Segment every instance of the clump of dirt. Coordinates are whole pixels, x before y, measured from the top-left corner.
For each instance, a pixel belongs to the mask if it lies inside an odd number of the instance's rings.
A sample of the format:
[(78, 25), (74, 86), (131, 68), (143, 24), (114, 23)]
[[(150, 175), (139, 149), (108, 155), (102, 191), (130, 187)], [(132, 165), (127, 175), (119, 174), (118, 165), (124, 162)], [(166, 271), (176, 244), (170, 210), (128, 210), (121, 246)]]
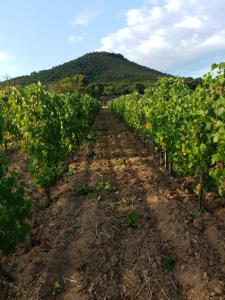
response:
[[(128, 130), (126, 126), (116, 119), (108, 109), (104, 108), (97, 118), (92, 132), (94, 139), (90, 137), (70, 167), (75, 173), (64, 177), (51, 191), (51, 202), (48, 207), (36, 205), (32, 224), (32, 247), (28, 251), (22, 246), (10, 257), (5, 260), (4, 267), (15, 277), (12, 282), (1, 279), (0, 299), (60, 299), (75, 300), (84, 299), (121, 299), (220, 300), (225, 299), (225, 264), (225, 234), (223, 207), (218, 205), (209, 212), (198, 215), (196, 198), (177, 180), (168, 177), (136, 135)], [(43, 195), (35, 194), (37, 203), (41, 203)]]

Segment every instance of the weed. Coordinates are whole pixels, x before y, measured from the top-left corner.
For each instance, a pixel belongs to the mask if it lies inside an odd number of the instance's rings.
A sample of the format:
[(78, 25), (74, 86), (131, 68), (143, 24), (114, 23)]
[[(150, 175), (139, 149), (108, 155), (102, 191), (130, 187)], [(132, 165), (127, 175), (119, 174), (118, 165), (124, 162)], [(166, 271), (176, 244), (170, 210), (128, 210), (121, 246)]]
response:
[(124, 229), (128, 229), (130, 227), (135, 227), (137, 224), (138, 219), (139, 215), (137, 211), (135, 210), (134, 210), (130, 212), (127, 216), (123, 222), (123, 225)]
[(95, 142), (97, 140), (98, 136), (97, 134), (88, 134), (86, 138), (87, 141), (90, 142)]
[(87, 158), (94, 158), (96, 155), (97, 154), (93, 151), (89, 151), (91, 152), (87, 152), (86, 155)]
[(57, 280), (54, 284), (52, 294), (54, 296), (60, 293), (61, 292), (62, 292), (63, 287), (62, 286)]
[(165, 257), (164, 260), (164, 267), (166, 270), (170, 270), (173, 269), (174, 266), (176, 261), (176, 257), (172, 256), (167, 256), (169, 257)]
[(104, 179), (101, 179), (97, 181), (96, 186), (97, 191), (101, 191), (112, 192), (116, 191), (116, 189), (111, 182), (103, 180)]
[(108, 203), (111, 209), (114, 209), (116, 204), (116, 203), (111, 200), (109, 200)]
[(102, 152), (100, 152), (96, 154), (94, 158), (99, 158), (97, 159), (102, 158), (104, 157), (104, 153)]
[(86, 185), (81, 185), (83, 186), (78, 187), (78, 189), (77, 189), (75, 194), (78, 196), (87, 196), (93, 193), (94, 191), (95, 190), (91, 187)]
[(108, 131), (108, 128), (104, 127), (102, 127), (97, 130), (101, 131)]
[(123, 197), (121, 200), (123, 204), (127, 204), (131, 201), (126, 197)]
[(116, 162), (117, 165), (121, 166), (126, 164), (126, 160), (124, 159), (117, 159)]
[(43, 227), (47, 224), (47, 220), (43, 218), (39, 217), (38, 217), (36, 221), (38, 225), (38, 226)]
[(194, 212), (190, 212), (190, 216), (192, 221), (194, 221), (194, 220), (199, 218), (201, 216), (201, 212), (197, 211), (192, 211)]
[(112, 158), (117, 158), (121, 157), (121, 153), (119, 152), (115, 152), (113, 153), (112, 154)]
[(138, 155), (139, 157), (139, 152), (136, 150), (133, 152), (133, 156), (137, 157)]
[(73, 169), (69, 169), (67, 173), (68, 176), (72, 176), (76, 175), (77, 171)]
[(101, 195), (100, 195), (96, 192), (93, 191), (93, 192), (89, 194), (86, 196), (86, 200), (97, 201), (98, 203), (101, 199)]

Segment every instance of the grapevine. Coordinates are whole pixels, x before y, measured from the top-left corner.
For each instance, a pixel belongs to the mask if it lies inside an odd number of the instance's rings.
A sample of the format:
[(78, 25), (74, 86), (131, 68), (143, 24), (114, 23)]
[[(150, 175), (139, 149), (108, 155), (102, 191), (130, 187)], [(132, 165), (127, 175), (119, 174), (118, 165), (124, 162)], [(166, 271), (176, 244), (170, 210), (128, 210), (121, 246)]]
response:
[(97, 100), (89, 96), (82, 96), (77, 93), (63, 95), (49, 92), (39, 83), (22, 88), (10, 87), (3, 89), (0, 93), (0, 144), (3, 145), (0, 160), (0, 250), (2, 254), (7, 255), (11, 253), (19, 243), (23, 242), (29, 232), (29, 228), (27, 222), (31, 217), (32, 203), (31, 199), (26, 195), (26, 187), (25, 183), (21, 181), (16, 173), (9, 172), (8, 168), (10, 164), (7, 154), (8, 144), (16, 143), (20, 150), (26, 153), (29, 158), (29, 169), (34, 185), (44, 188), (49, 197), (49, 189), (64, 171), (67, 167), (67, 160), (78, 148), (87, 135), (98, 111), (101, 106)]
[(138, 130), (151, 141), (154, 151), (160, 157), (164, 156), (165, 167), (171, 172), (180, 177), (192, 176), (196, 179), (197, 185), (196, 190), (199, 195), (199, 208), (201, 211), (204, 207), (204, 195), (205, 191), (217, 191), (220, 195), (224, 195), (225, 189), (225, 94), (224, 90), (225, 86), (225, 63), (213, 65), (212, 71), (205, 75), (202, 81), (202, 85), (197, 87), (194, 92), (187, 87), (182, 78), (161, 78), (155, 87), (148, 88), (143, 96), (136, 93), (120, 97), (109, 102), (110, 109), (121, 119), (124, 119), (130, 126)]

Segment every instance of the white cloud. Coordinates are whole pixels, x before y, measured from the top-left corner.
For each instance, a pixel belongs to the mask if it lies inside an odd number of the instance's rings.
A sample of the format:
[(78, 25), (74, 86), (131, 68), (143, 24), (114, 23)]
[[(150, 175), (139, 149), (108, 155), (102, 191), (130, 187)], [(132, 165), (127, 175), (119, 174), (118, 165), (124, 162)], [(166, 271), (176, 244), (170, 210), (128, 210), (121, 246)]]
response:
[(16, 57), (10, 55), (8, 52), (4, 51), (0, 51), (0, 62), (2, 62), (13, 59)]
[(197, 17), (196, 16), (192, 17), (190, 17), (186, 16), (183, 21), (174, 24), (175, 28), (176, 27), (190, 28), (197, 29), (203, 26), (203, 22)]
[(97, 16), (97, 12), (93, 11), (94, 12), (83, 12), (77, 15), (73, 21), (72, 24), (74, 26), (85, 26), (89, 25), (92, 20)]
[[(117, 31), (101, 39), (101, 45), (99, 50), (117, 52), (121, 53), (128, 58), (137, 62), (162, 71), (175, 74), (186, 75), (198, 74), (202, 70), (206, 70), (214, 61), (225, 60), (225, 19), (224, 0), (215, 0), (210, 2), (203, 0), (170, 0), (158, 1), (146, 0), (143, 7), (128, 10), (125, 15), (127, 25)], [(149, 7), (147, 3), (151, 3)]]
[(164, 7), (169, 11), (167, 12), (174, 11), (178, 11), (180, 10), (182, 6), (182, 1), (184, 0), (169, 0), (166, 6)]
[(19, 73), (16, 57), (10, 54), (9, 52), (5, 51), (0, 51), (0, 81), (6, 79), (6, 77), (12, 77), (17, 74)]
[(81, 42), (83, 39), (84, 41), (84, 36), (69, 36), (68, 39), (69, 44), (70, 43)]

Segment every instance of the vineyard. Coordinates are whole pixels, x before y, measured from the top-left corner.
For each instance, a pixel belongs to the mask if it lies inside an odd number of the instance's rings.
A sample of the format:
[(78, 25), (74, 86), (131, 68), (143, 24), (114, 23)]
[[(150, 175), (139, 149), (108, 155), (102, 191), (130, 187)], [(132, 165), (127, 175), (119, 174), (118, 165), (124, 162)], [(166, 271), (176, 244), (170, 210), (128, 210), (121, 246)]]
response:
[(204, 195), (205, 191), (218, 192), (222, 197), (225, 193), (225, 100), (224, 96), (225, 76), (225, 64), (213, 65), (213, 71), (217, 72), (216, 76), (211, 72), (203, 78), (203, 84), (193, 92), (185, 85), (183, 80), (178, 78), (164, 78), (159, 81), (156, 87), (147, 89), (144, 96), (140, 98), (139, 94), (134, 94), (122, 97), (113, 101), (109, 104), (113, 112), (121, 119), (125, 120), (131, 127), (136, 129), (144, 135), (151, 143), (152, 149), (164, 164), (170, 176), (172, 172), (179, 177), (185, 177), (192, 176), (196, 182), (197, 193), (199, 194), (199, 208), (201, 211), (204, 207)]
[(213, 65), (212, 71), (203, 77), (202, 82), (194, 91), (189, 89), (182, 78), (163, 77), (153, 86), (146, 89), (144, 94), (134, 93), (111, 100), (107, 106), (100, 109), (100, 102), (91, 96), (75, 93), (61, 94), (50, 92), (39, 83), (23, 87), (6, 87), (0, 90), (0, 164), (0, 299), (35, 300), (64, 299), (108, 299), (225, 300), (225, 210), (224, 206), (225, 182), (225, 64)]
[(8, 150), (8, 146), (14, 143), (25, 153), (29, 156), (29, 169), (33, 180), (33, 184), (44, 189), (49, 198), (49, 189), (66, 170), (69, 166), (66, 162), (77, 149), (82, 141), (87, 135), (99, 109), (99, 103), (95, 100), (88, 96), (81, 97), (77, 94), (73, 94), (64, 96), (50, 93), (45, 90), (40, 84), (34, 84), (23, 89), (19, 89), (11, 87), (5, 89), (1, 95), (1, 115), (0, 126), (1, 134), (0, 138), (6, 154), (1, 156), (1, 188), (0, 249), (5, 254), (9, 254), (19, 242), (22, 242), (27, 234), (28, 230), (25, 220), (31, 216), (31, 209), (32, 203), (25, 193), (25, 183), (20, 181), (16, 173), (8, 174), (9, 161), (7, 156)]

